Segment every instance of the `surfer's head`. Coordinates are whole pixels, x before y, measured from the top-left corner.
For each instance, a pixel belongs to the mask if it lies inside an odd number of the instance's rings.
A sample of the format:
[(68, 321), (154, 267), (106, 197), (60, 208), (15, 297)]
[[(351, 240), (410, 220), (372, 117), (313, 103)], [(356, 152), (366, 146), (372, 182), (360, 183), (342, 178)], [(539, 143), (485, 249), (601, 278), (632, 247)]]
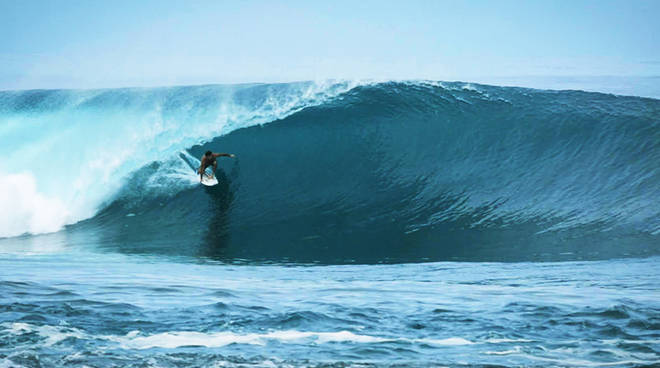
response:
[(211, 157), (212, 155), (212, 151), (208, 150), (210, 151), (206, 151), (205, 154), (206, 157)]

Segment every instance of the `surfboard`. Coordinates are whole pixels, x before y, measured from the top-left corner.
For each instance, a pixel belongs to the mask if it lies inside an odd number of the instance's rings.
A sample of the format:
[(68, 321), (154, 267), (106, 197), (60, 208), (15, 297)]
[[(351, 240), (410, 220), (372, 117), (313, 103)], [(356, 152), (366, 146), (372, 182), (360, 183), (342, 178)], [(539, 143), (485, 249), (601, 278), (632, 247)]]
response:
[(209, 176), (206, 174), (205, 173), (202, 177), (201, 184), (208, 186), (213, 186), (218, 184), (218, 181), (216, 177), (214, 176)]

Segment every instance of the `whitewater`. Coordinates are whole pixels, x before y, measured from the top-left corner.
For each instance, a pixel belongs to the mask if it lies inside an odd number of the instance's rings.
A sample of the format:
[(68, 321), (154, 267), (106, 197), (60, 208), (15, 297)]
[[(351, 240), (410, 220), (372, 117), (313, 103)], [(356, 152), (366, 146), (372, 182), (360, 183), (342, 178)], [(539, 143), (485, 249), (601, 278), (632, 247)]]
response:
[[(652, 366), (660, 364), (660, 168), (660, 99), (573, 90), (547, 90), (456, 82), (414, 81), (382, 82), (330, 81), (312, 82), (82, 90), (0, 91), (0, 367), (78, 366), (155, 367), (210, 366), (561, 366)], [(194, 171), (204, 151), (235, 153), (237, 159), (219, 159), (219, 186), (201, 187)]]

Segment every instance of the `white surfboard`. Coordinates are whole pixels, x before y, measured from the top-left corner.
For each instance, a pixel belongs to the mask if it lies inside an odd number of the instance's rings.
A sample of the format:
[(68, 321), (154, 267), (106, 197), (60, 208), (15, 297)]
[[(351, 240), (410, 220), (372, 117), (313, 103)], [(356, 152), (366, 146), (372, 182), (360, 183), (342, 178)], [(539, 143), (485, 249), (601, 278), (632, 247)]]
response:
[(217, 178), (213, 175), (208, 175), (205, 173), (202, 177), (201, 184), (208, 186), (213, 186), (218, 184), (218, 182)]

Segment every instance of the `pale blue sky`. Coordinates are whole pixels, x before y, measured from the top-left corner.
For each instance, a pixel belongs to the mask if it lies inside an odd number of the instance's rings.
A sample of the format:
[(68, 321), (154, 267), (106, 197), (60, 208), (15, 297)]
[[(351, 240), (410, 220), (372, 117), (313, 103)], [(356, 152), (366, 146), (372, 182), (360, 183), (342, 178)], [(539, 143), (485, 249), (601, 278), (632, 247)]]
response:
[(176, 1), (156, 0), (58, 1), (0, 0), (0, 89), (49, 88), (78, 88), (284, 81), (336, 78), (425, 79), (478, 81), (502, 77), (551, 76), (660, 76), (660, 0), (459, 1)]

